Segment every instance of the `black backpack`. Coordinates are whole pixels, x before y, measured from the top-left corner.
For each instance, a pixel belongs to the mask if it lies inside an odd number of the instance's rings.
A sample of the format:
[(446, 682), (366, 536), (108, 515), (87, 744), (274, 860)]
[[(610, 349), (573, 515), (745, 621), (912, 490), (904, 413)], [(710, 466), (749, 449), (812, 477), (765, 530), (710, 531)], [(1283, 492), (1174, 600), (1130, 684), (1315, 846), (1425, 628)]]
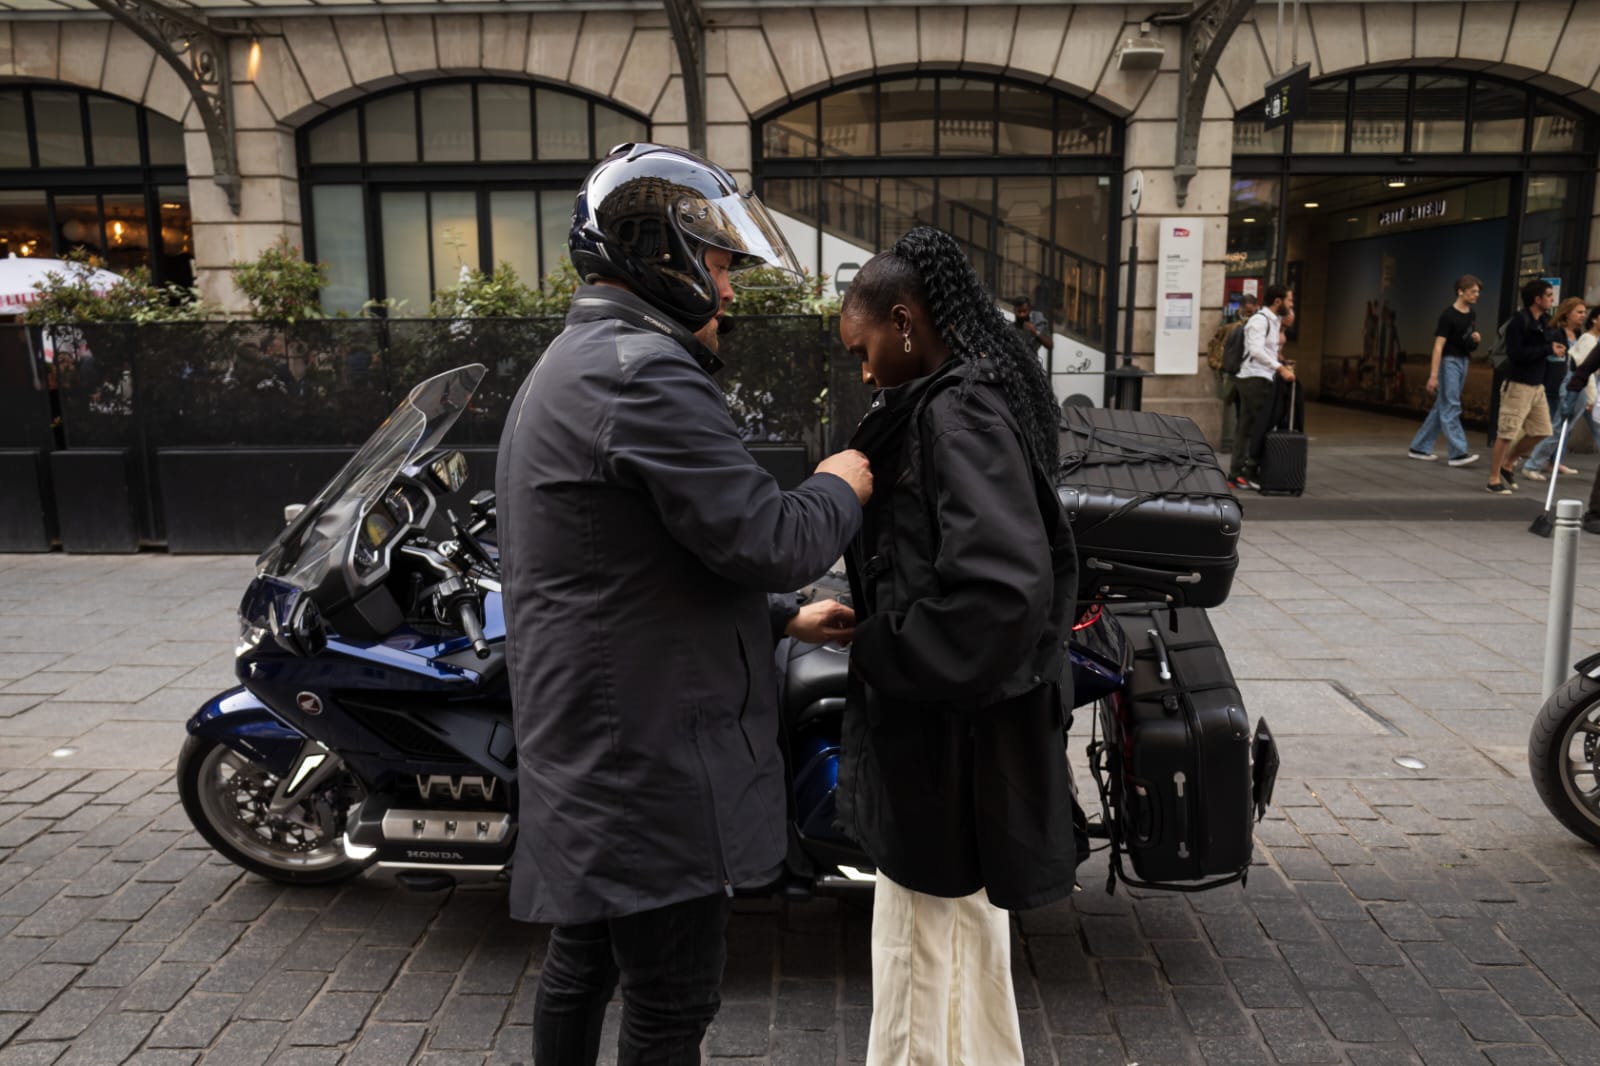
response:
[(1230, 375), (1237, 375), (1242, 367), (1245, 354), (1245, 339), (1244, 334), (1248, 324), (1255, 317), (1253, 314), (1251, 320), (1247, 320), (1229, 333), (1224, 342), (1223, 359), (1223, 372)]

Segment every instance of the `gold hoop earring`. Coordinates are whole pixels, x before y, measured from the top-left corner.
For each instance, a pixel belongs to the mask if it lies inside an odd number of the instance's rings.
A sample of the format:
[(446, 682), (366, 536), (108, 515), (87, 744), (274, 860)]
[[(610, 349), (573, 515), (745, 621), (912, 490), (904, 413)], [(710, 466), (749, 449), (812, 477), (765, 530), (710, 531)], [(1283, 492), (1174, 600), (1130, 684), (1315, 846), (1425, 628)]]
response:
[(909, 337), (909, 333), (904, 335), (904, 350), (906, 354), (910, 354), (912, 350), (911, 342)]

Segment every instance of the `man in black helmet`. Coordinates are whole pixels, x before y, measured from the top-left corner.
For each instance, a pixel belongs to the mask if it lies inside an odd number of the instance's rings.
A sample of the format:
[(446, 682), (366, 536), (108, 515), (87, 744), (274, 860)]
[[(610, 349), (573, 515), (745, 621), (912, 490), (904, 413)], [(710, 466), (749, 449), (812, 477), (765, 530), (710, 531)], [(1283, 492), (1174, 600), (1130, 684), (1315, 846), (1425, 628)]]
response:
[[(828, 457), (797, 489), (784, 493), (743, 447), (717, 381), (716, 318), (730, 296), (729, 273), (760, 264), (797, 271), (792, 253), (764, 207), (719, 167), (679, 150), (644, 144), (621, 146), (591, 172), (577, 198), (569, 247), (583, 278), (563, 332), (547, 349), (514, 400), (501, 440), (496, 485), (510, 673), (517, 735), (520, 820), (510, 899), (514, 918), (554, 924), (535, 1006), (534, 1045), (538, 1066), (588, 1066), (596, 1061), (605, 1006), (620, 978), (624, 1004), (617, 1063), (698, 1066), (700, 1042), (718, 1007), (729, 903), (735, 885), (768, 882), (780, 872), (787, 842), (785, 781), (779, 746), (767, 594), (800, 587), (822, 575), (856, 532), (872, 483), (865, 457), (854, 451)], [(824, 639), (837, 620), (826, 607), (788, 622), (813, 640)]]

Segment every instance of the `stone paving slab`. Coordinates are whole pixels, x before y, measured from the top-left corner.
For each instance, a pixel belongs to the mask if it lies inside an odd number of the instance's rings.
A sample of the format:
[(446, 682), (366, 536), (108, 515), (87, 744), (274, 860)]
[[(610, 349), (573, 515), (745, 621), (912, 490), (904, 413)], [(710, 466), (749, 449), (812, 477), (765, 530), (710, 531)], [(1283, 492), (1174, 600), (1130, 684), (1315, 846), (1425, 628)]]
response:
[[(1285, 757), (1277, 801), (1257, 831), (1257, 860), (1247, 885), (1194, 895), (1104, 890), (1104, 856), (1083, 867), (1083, 893), (1015, 920), (1014, 966), (1029, 1066), (1309, 1063), (1449, 1065), (1600, 1062), (1600, 961), (1591, 942), (1600, 890), (1600, 852), (1568, 836), (1540, 806), (1526, 778), (1525, 733), (1536, 709), (1549, 546), (1511, 522), (1256, 523), (1248, 525), (1236, 594), (1213, 614), (1252, 711), (1272, 721)], [(213, 854), (186, 823), (171, 778), (184, 720), (211, 691), (228, 685), (234, 608), (249, 572), (248, 558), (0, 556), (0, 818), (0, 1064), (502, 1064), (531, 1061), (529, 1021), (547, 931), (509, 921), (500, 885), (416, 895), (377, 874), (339, 887), (287, 888), (238, 871)], [(705, 1045), (711, 1063), (821, 1066), (862, 1060), (870, 1002), (869, 907), (859, 900), (743, 901), (734, 916), (723, 1010)], [(1583, 543), (1580, 640), (1600, 638), (1600, 542)], [(1426, 770), (1404, 770), (1392, 760), (1403, 753), (1423, 759)], [(602, 1062), (613, 1061), (615, 1010)]]

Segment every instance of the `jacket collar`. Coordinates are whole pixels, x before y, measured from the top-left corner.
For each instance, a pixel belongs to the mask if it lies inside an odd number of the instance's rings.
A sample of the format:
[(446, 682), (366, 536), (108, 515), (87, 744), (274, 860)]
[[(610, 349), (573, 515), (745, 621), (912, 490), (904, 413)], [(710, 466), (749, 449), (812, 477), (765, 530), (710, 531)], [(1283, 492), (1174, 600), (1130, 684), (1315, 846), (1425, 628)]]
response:
[(982, 368), (953, 357), (932, 373), (894, 387), (880, 389), (875, 392), (870, 406), (852, 436), (851, 445), (872, 457), (875, 451), (890, 440), (897, 439), (901, 430), (936, 383), (947, 380), (982, 379), (993, 376), (986, 366)]
[(725, 366), (718, 356), (685, 327), (665, 315), (630, 290), (614, 286), (586, 284), (578, 288), (566, 319), (566, 325), (608, 320), (620, 320), (638, 328), (654, 332), (672, 339), (687, 351), (708, 374), (717, 374)]

